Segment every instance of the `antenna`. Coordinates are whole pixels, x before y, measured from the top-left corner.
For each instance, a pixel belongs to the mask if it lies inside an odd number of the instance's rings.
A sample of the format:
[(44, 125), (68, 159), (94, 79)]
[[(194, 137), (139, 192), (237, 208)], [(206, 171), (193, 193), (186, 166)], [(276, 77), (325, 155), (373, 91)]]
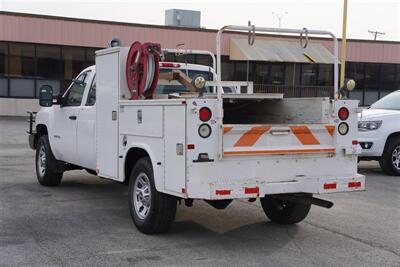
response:
[(383, 32), (369, 30), (367, 31), (372, 34), (374, 37), (374, 41), (376, 41), (377, 37), (380, 35), (384, 35), (387, 33)]
[(281, 27), (281, 23), (284, 16), (288, 14), (288, 12), (284, 11), (286, 12), (279, 14), (281, 13), (273, 12), (272, 11), (272, 15), (274, 15), (278, 20), (278, 24), (280, 29)]

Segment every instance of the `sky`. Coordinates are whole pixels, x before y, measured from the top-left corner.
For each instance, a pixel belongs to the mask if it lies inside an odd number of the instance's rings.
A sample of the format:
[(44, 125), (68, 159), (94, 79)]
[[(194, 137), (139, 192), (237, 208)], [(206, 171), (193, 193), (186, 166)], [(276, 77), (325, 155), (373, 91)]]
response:
[[(231, 24), (236, 25), (246, 25), (249, 19), (255, 26), (266, 27), (278, 27), (278, 15), (282, 16), (280, 25), (285, 28), (301, 28), (306, 27), (310, 29), (328, 30), (341, 37), (342, 29), (343, 0), (269, 0), (259, 1), (215, 0), (211, 1), (207, 0), (201, 1), (197, 0), (153, 1), (155, 0), (138, 1), (70, 0), (46, 0), (0, 0), (0, 10), (27, 13), (52, 15), (78, 18), (137, 23), (164, 25), (164, 10), (175, 8), (201, 11), (201, 26), (210, 29), (218, 29), (225, 25)], [(368, 30), (383, 32), (386, 34), (378, 36), (378, 40), (400, 41), (400, 0), (348, 0), (348, 11), (347, 38), (358, 39), (373, 39), (372, 35)]]

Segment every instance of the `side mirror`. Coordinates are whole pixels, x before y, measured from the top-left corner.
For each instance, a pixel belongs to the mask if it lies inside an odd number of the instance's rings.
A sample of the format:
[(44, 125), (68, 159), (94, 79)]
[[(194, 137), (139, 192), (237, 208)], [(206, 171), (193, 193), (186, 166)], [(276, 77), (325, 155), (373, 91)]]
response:
[(49, 107), (53, 105), (53, 90), (51, 86), (49, 85), (44, 85), (40, 87), (39, 100), (39, 105), (43, 107)]

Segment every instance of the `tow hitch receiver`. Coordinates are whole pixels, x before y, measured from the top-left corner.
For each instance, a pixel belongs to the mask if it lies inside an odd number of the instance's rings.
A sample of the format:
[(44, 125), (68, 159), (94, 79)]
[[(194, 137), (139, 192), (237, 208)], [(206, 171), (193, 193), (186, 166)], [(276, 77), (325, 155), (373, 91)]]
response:
[(329, 201), (313, 197), (311, 195), (305, 194), (276, 194), (278, 195), (273, 195), (274, 198), (276, 198), (292, 202), (299, 202), (308, 204), (312, 203), (311, 204), (326, 208), (329, 208), (333, 207), (334, 203)]

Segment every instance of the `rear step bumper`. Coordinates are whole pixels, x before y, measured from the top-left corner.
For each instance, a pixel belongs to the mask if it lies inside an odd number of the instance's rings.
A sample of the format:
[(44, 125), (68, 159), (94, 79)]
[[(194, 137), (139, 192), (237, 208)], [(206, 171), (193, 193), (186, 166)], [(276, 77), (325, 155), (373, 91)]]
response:
[(316, 178), (302, 177), (301, 179), (282, 182), (273, 182), (244, 180), (240, 181), (236, 180), (234, 183), (224, 182), (211, 183), (208, 185), (209, 191), (209, 195), (199, 195), (197, 194), (203, 190), (192, 190), (188, 188), (187, 193), (189, 198), (196, 198), (213, 200), (218, 199), (237, 199), (262, 197), (265, 195), (281, 194), (296, 193), (306, 193), (319, 194), (345, 192), (361, 191), (365, 191), (365, 176), (363, 175), (357, 174), (352, 176), (335, 178)]

